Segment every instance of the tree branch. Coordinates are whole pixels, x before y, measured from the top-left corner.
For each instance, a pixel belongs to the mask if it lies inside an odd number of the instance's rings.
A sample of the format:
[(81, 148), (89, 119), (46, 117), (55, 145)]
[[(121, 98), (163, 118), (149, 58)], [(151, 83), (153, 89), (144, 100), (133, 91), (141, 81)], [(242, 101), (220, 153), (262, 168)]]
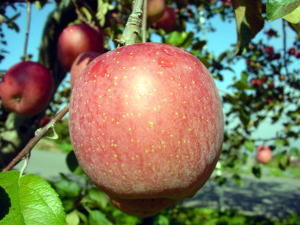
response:
[(69, 106), (68, 105), (64, 108), (58, 113), (56, 115), (49, 123), (42, 128), (38, 129), (35, 135), (26, 145), (12, 161), (1, 171), (3, 172), (8, 171), (14, 167), (24, 156), (28, 154), (39, 141), (48, 131), (48, 130), (52, 128), (57, 121), (61, 120), (68, 111), (69, 110)]
[(23, 56), (23, 61), (27, 61), (28, 59), (27, 51), (28, 47), (29, 36), (30, 30), (31, 14), (31, 2), (27, 0), (27, 13), (26, 26), (26, 30), (24, 43)]
[(130, 45), (136, 43), (136, 42), (141, 31), (142, 20), (143, 10), (143, 0), (135, 0), (134, 2), (133, 9), (132, 13), (130, 15), (126, 24), (125, 29), (122, 36), (121, 40), (119, 41), (121, 45)]

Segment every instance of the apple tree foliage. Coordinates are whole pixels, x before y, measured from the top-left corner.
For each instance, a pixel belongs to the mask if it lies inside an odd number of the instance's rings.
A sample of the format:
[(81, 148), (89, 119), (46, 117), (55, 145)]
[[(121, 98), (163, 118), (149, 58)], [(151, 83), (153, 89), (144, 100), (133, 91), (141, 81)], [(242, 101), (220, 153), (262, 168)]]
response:
[[(220, 162), (223, 168), (233, 171), (237, 170), (249, 160), (258, 145), (270, 145), (274, 155), (274, 159), (280, 169), (284, 170), (288, 168), (291, 157), (299, 157), (299, 150), (300, 108), (299, 100), (300, 96), (299, 68), (300, 52), (300, 0), (192, 0), (187, 0), (167, 1), (169, 6), (177, 9), (177, 30), (169, 33), (149, 26), (147, 30), (147, 42), (155, 38), (189, 51), (203, 62), (217, 81), (221, 83), (230, 78), (230, 83), (225, 91), (220, 90), (225, 118), (225, 138)], [(67, 158), (67, 163), (76, 178), (61, 175), (59, 180), (48, 182), (36, 175), (25, 175), (21, 172), (13, 171), (0, 173), (0, 197), (1, 203), (0, 224), (38, 224), (34, 221), (42, 221), (46, 224), (64, 224), (65, 217), (68, 224), (138, 224), (140, 219), (126, 215), (111, 206), (106, 196), (92, 185), (77, 165), (74, 154), (70, 153)], [(52, 117), (58, 112), (62, 104), (69, 103), (70, 87), (62, 82), (67, 74), (58, 61), (56, 46), (59, 34), (69, 24), (84, 22), (98, 27), (105, 32), (106, 40), (106, 48), (111, 49), (117, 47), (115, 40), (120, 40), (127, 18), (131, 11), (131, 0), (86, 0), (56, 0), (54, 10), (49, 16), (43, 30), (43, 36), (40, 46), (39, 61), (51, 70), (55, 81), (55, 91), (51, 102), (45, 112), (30, 118), (25, 118), (10, 112), (0, 105), (0, 168), (4, 168), (27, 143), (39, 127), (39, 121), (46, 113)], [(200, 35), (203, 28), (207, 32), (212, 32), (216, 29), (210, 21), (217, 17), (221, 18), (225, 23), (236, 22), (236, 29), (237, 43), (217, 55), (209, 51), (207, 47), (209, 40)], [(5, 1), (0, 2), (0, 63), (10, 51), (6, 47), (9, 38), (4, 31), (5, 26), (19, 33), (19, 28), (16, 19), (20, 16), (19, 7), (24, 5), (21, 0)], [(259, 127), (277, 124), (280, 128), (273, 137), (265, 138), (254, 135)], [(263, 29), (268, 21), (282, 18), (282, 36), (274, 29)], [(287, 46), (286, 35), (288, 29), (292, 31), (295, 38), (292, 46)], [(279, 49), (268, 44), (270, 39), (282, 40), (283, 48)], [(252, 171), (254, 175), (260, 176), (262, 166), (254, 164)], [(38, 7), (47, 7), (48, 0), (32, 1)], [(233, 71), (234, 64), (243, 64), (242, 71)], [(215, 176), (216, 181), (222, 184), (227, 178), (220, 176)], [(157, 224), (164, 224), (164, 216), (156, 217)], [(239, 181), (242, 177), (234, 172), (231, 178)], [(257, 33), (264, 33), (264, 39), (254, 39)], [(9, 8), (13, 9), (14, 15), (7, 14)], [(64, 138), (68, 140), (68, 136), (64, 132)]]

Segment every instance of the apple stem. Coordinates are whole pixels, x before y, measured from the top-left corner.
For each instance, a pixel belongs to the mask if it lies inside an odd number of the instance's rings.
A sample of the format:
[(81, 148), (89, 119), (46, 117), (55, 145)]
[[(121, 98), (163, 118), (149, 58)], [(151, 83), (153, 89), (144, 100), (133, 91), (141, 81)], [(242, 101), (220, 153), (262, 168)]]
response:
[(29, 38), (30, 29), (31, 13), (31, 2), (28, 0), (27, 1), (27, 13), (26, 26), (26, 30), (24, 43), (23, 56), (23, 61), (27, 61), (28, 59), (27, 51)]
[(134, 0), (133, 6), (133, 10), (129, 17), (124, 30), (121, 40), (119, 41), (119, 45), (128, 45), (135, 44), (137, 40), (141, 30), (142, 21), (143, 9), (143, 0)]
[(61, 120), (64, 116), (69, 110), (69, 106), (67, 104), (61, 111), (57, 113), (53, 119), (46, 125), (42, 128), (38, 129), (38, 131), (35, 135), (26, 145), (19, 153), (16, 157), (12, 159), (8, 165), (1, 171), (3, 172), (8, 171), (14, 167), (22, 158), (28, 154), (39, 141), (48, 131), (48, 130), (52, 128), (57, 121)]
[(142, 31), (142, 42), (145, 43), (147, 38), (147, 31), (146, 33), (147, 29), (147, 2), (149, 1), (145, 0), (144, 0), (143, 13)]

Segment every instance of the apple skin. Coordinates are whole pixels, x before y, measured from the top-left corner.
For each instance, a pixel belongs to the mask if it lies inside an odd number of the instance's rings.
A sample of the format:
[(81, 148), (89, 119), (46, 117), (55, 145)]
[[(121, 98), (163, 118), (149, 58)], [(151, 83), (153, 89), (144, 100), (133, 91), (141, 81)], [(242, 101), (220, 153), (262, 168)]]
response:
[(272, 160), (272, 152), (269, 146), (258, 146), (257, 149), (256, 156), (256, 160), (257, 162), (265, 164)]
[(71, 81), (71, 86), (73, 86), (75, 81), (80, 75), (82, 72), (87, 66), (91, 61), (101, 54), (102, 53), (96, 52), (84, 52), (80, 54), (76, 57), (76, 58), (72, 65), (70, 72), (71, 74), (71, 78), (70, 83)]
[(58, 48), (58, 56), (62, 64), (67, 71), (69, 71), (73, 63), (76, 58), (80, 53), (92, 51), (100, 53), (104, 51), (104, 38), (102, 32), (97, 30), (86, 24), (75, 24), (77, 25), (72, 25), (65, 28), (59, 36), (57, 48)]
[(148, 0), (147, 5), (147, 20), (149, 24), (152, 24), (156, 22), (163, 16), (165, 8), (166, 8), (165, 0)]
[(158, 213), (162, 210), (173, 206), (176, 204), (177, 200), (164, 198), (152, 199), (112, 199), (111, 197), (111, 200), (112, 204), (124, 212), (128, 214), (143, 218), (146, 217), (154, 215)]
[(212, 173), (220, 154), (223, 140), (223, 130), (224, 126), (222, 108), (215, 84), (211, 76), (203, 64), (196, 58), (187, 52), (168, 44), (154, 43), (146, 43), (125, 46), (101, 55), (90, 63), (75, 83), (71, 96), (69, 125), (71, 138), (75, 154), (81, 167), (90, 178), (98, 187), (109, 195), (115, 205), (125, 212), (142, 217), (152, 215), (182, 199), (193, 196), (204, 184)]
[(53, 77), (47, 68), (41, 64), (35, 62), (27, 61), (25, 62), (21, 62), (11, 67), (5, 74), (3, 80), (0, 84), (0, 97), (4, 106), (10, 110), (18, 114), (23, 116), (30, 117), (35, 115), (43, 111), (48, 104), (52, 96), (54, 85)]
[(158, 29), (162, 29), (168, 33), (169, 33), (176, 30), (177, 26), (176, 15), (175, 9), (174, 8), (166, 7), (163, 16), (155, 23), (153, 25), (154, 28)]

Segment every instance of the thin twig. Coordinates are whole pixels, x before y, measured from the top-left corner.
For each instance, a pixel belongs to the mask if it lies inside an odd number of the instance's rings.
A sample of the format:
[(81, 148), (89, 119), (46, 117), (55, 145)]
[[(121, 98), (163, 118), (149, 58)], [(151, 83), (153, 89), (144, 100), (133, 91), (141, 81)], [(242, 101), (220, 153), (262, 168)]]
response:
[(52, 128), (57, 121), (61, 120), (64, 116), (69, 110), (69, 106), (68, 105), (64, 108), (58, 113), (56, 115), (49, 123), (42, 128), (40, 128), (36, 134), (19, 153), (2, 171), (3, 172), (8, 171), (14, 167), (26, 154), (28, 154), (39, 141), (48, 131), (48, 130)]
[(149, 1), (145, 0), (144, 0), (143, 13), (142, 31), (142, 42), (145, 43), (147, 39), (147, 6), (148, 8), (147, 3)]
[(24, 43), (23, 56), (23, 61), (29, 60), (28, 59), (27, 51), (28, 45), (30, 29), (31, 15), (31, 2), (27, 0), (27, 13), (26, 26), (26, 30)]
[(28, 165), (28, 164), (30, 157), (30, 152), (28, 153), (24, 156), (24, 163), (21, 169), (20, 170), (20, 177), (22, 177)]
[(286, 26), (286, 22), (283, 18), (282, 20), (282, 24), (283, 38), (283, 55), (284, 65), (286, 76), (288, 76), (288, 72), (287, 59), (287, 41)]

